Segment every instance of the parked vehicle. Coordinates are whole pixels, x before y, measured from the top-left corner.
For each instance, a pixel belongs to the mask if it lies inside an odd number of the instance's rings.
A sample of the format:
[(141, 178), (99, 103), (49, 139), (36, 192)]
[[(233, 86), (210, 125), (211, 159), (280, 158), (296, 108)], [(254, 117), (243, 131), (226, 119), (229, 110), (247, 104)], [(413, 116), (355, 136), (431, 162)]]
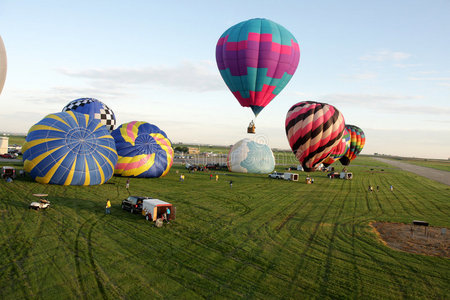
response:
[(292, 173), (284, 173), (282, 178), (286, 180), (294, 181), (298, 181), (298, 174)]
[(274, 172), (270, 174), (269, 173), (269, 178), (277, 179), (281, 179), (293, 181), (298, 181), (298, 174), (292, 173), (286, 173)]
[(6, 154), (0, 154), (0, 157), (3, 158), (12, 159), (16, 157), (14, 155), (9, 153), (4, 153)]
[(167, 209), (170, 209), (170, 214), (167, 215), (168, 219), (167, 221), (174, 220), (175, 218), (176, 209), (171, 205), (173, 204), (157, 199), (145, 199), (144, 201), (143, 199), (142, 209), (142, 213), (148, 221), (155, 221), (163, 218), (164, 213), (166, 213)]
[(1, 176), (3, 179), (10, 178), (15, 179), (16, 177), (16, 171), (14, 167), (8, 166), (3, 166), (1, 172)]
[(353, 174), (350, 172), (341, 172), (340, 174), (340, 178), (343, 179), (351, 179), (353, 178)]
[(128, 198), (123, 200), (122, 202), (122, 206), (121, 206), (123, 210), (128, 210), (132, 213), (141, 213), (142, 209), (142, 204), (143, 200), (148, 199), (152, 199), (149, 197), (133, 196), (129, 196)]
[(34, 202), (33, 202), (29, 205), (29, 209), (36, 209), (34, 210), (47, 209), (49, 206), (50, 208), (50, 201), (47, 200), (48, 194), (34, 194), (32, 195), (39, 198), (39, 200)]
[(283, 179), (284, 173), (276, 172), (274, 172), (268, 175), (269, 178), (278, 179)]

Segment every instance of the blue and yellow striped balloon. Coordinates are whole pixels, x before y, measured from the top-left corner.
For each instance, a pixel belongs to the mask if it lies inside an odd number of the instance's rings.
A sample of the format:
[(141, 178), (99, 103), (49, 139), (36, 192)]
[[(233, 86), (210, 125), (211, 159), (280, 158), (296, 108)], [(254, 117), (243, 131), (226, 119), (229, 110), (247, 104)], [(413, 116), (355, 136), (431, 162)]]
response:
[(105, 183), (113, 176), (114, 168), (118, 158), (114, 140), (108, 130), (100, 121), (89, 116), (71, 111), (66, 111), (49, 115), (30, 128), (26, 138), (26, 142), (22, 148), (23, 154), (24, 168), (38, 183), (65, 185), (96, 185)]
[(173, 163), (173, 151), (171, 143), (164, 131), (160, 129), (155, 125), (146, 122), (138, 121), (133, 121), (121, 125), (111, 133), (115, 141), (119, 158), (115, 168), (115, 174), (122, 176), (131, 177), (152, 178), (165, 176), (169, 171)]

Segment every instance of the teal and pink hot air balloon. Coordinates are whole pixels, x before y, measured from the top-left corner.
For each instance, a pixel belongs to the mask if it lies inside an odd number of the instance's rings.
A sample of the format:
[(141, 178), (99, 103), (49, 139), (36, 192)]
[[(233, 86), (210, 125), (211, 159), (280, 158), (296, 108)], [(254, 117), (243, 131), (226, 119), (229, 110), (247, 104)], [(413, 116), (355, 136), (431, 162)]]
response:
[(272, 21), (265, 19), (257, 18), (241, 22), (227, 29), (219, 39), (216, 46), (216, 60), (221, 76), (242, 107), (250, 107), (256, 117), (281, 91), (288, 83), (296, 71), (300, 57), (299, 44), (293, 35), (284, 27)]
[(145, 122), (133, 121), (121, 125), (111, 133), (115, 141), (118, 155), (118, 161), (115, 167), (114, 174), (127, 177), (138, 177), (151, 178), (164, 176), (168, 173), (173, 163), (173, 151), (171, 143), (164, 131), (152, 124)]

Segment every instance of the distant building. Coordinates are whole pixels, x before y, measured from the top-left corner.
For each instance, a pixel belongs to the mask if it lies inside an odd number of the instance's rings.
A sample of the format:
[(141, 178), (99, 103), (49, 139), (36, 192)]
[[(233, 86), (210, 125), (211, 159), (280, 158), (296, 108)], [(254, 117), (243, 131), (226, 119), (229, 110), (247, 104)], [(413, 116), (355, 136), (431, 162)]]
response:
[(199, 148), (192, 147), (188, 147), (188, 154), (198, 154), (200, 153)]
[(8, 153), (8, 147), (9, 137), (0, 137), (0, 154), (4, 154)]

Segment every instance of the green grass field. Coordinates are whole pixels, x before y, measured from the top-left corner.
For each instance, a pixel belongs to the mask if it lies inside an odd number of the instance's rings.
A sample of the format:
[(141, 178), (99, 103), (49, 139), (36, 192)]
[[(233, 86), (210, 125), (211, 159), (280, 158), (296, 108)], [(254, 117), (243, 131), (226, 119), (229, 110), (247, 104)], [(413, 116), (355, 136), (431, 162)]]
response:
[[(326, 173), (314, 173), (315, 185), (306, 185), (303, 180), (296, 182), (269, 179), (266, 175), (220, 173), (219, 182), (210, 181), (207, 173), (188, 173), (180, 166), (174, 166), (166, 177), (157, 179), (131, 179), (130, 190), (132, 194), (150, 196), (173, 203), (176, 207), (176, 220), (161, 228), (154, 227), (141, 216), (120, 210), (120, 201), (129, 195), (125, 188), (125, 178), (115, 177), (103, 186), (71, 187), (38, 184), (28, 179), (18, 179), (11, 183), (0, 182), (0, 299), (160, 299), (196, 299), (200, 298), (231, 299), (241, 298), (256, 299), (352, 298), (365, 299), (448, 299), (450, 284), (450, 259), (431, 257), (392, 250), (378, 241), (368, 224), (372, 220), (409, 223), (414, 219), (428, 220), (431, 225), (450, 227), (450, 187), (384, 165), (367, 157), (356, 159), (350, 169), (354, 174), (354, 180), (327, 179)], [(27, 205), (34, 200), (33, 193), (48, 193), (52, 206), (46, 211), (29, 210)], [(104, 215), (105, 202), (108, 197), (112, 200), (112, 215)], [(366, 192), (368, 184), (380, 186), (380, 192)], [(184, 183), (179, 182), (177, 170), (187, 176)], [(389, 190), (389, 184), (395, 185), (394, 193)], [(229, 180), (233, 180), (233, 188), (229, 187)]]

